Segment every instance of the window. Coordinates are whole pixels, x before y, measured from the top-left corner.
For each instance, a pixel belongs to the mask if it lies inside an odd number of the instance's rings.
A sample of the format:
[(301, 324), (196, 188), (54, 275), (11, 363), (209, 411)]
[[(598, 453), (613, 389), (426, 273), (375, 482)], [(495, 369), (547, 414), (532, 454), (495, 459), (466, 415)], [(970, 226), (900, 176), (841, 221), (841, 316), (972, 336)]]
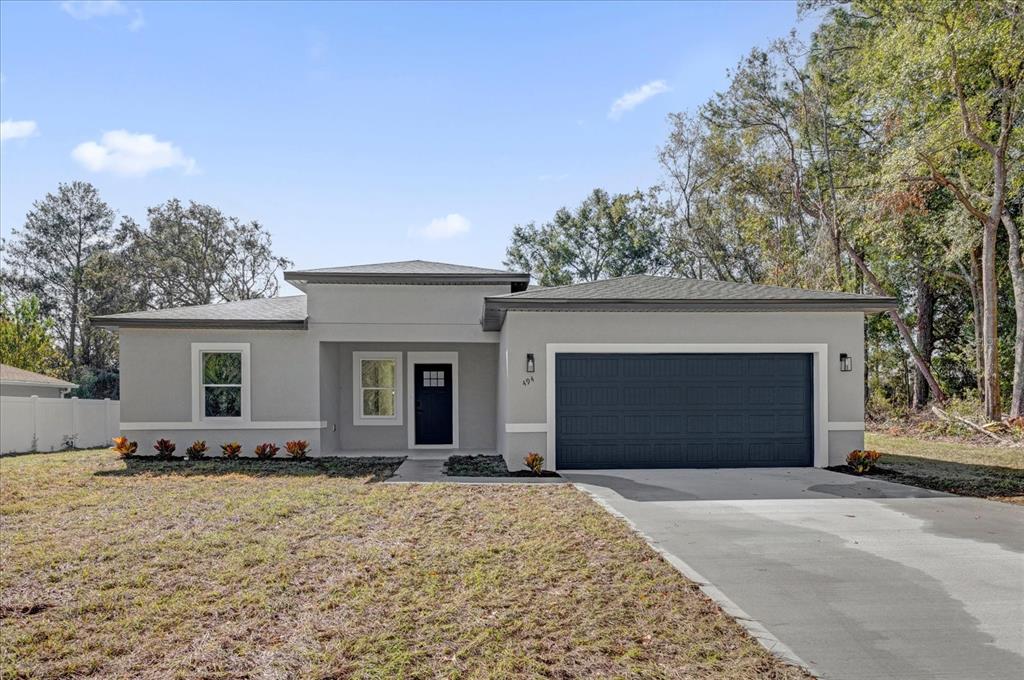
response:
[(379, 352), (353, 352), (354, 425), (401, 425), (401, 353)]
[(204, 418), (219, 418), (224, 417), (241, 418), (242, 386), (242, 352), (211, 351), (202, 353)]
[(250, 356), (248, 343), (192, 343), (192, 422), (197, 423), (204, 421), (238, 421), (247, 422), (251, 420), (250, 401)]
[(444, 373), (443, 371), (423, 371), (423, 387), (445, 387)]

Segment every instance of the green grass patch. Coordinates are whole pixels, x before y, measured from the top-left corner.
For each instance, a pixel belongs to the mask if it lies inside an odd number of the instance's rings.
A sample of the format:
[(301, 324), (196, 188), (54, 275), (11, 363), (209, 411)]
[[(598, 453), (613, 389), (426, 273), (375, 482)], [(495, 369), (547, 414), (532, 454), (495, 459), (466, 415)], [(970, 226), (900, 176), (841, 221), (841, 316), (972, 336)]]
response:
[(1024, 504), (1024, 448), (1005, 446), (988, 446), (965, 443), (937, 441), (877, 433), (865, 433), (865, 447), (880, 451), (884, 454), (876, 470), (878, 475), (900, 482), (935, 490), (964, 495), (988, 498)]

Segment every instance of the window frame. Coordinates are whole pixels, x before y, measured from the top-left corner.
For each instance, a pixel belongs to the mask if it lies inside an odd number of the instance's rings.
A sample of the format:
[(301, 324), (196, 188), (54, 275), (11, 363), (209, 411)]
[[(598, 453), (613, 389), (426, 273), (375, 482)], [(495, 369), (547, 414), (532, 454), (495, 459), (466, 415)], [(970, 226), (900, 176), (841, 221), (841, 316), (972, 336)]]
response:
[[(251, 423), (251, 388), (250, 343), (209, 343), (191, 343), (192, 387), (192, 422), (197, 423)], [(203, 356), (207, 353), (241, 353), (241, 416), (209, 417), (205, 415), (205, 384), (203, 378)]]
[[(403, 353), (391, 351), (353, 351), (352, 356), (352, 380), (353, 426), (403, 426)], [(362, 383), (362, 361), (390, 360), (395, 362), (395, 414), (391, 416), (384, 416), (364, 415), (362, 411), (364, 389), (382, 389), (380, 388), (363, 388)]]

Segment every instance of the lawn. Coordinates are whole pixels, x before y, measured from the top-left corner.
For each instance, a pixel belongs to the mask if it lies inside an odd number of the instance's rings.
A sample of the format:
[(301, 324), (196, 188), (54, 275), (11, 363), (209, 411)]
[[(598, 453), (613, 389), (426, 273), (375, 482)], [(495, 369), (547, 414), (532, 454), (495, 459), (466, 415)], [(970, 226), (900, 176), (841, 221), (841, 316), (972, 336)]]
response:
[(926, 488), (965, 495), (983, 497), (1024, 504), (1024, 448), (1001, 446), (989, 446), (897, 436), (880, 433), (865, 433), (865, 447), (885, 453), (879, 464), (880, 474), (893, 480)]
[(507, 486), (392, 485), (373, 482), (389, 474), (391, 463), (379, 460), (366, 468), (349, 463), (294, 464), (289, 462), (126, 463), (105, 450), (0, 458), (0, 677), (9, 678), (101, 677), (105, 678), (482, 677), (806, 678), (801, 671), (780, 663), (619, 521), (569, 485)]

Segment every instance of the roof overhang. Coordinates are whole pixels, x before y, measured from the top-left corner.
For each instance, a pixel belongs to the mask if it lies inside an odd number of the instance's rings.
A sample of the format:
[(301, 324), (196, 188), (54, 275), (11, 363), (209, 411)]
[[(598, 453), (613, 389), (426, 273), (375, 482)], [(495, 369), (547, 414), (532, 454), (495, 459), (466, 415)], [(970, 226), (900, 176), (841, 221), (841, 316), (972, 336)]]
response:
[(100, 317), (93, 317), (89, 320), (94, 326), (111, 329), (125, 328), (182, 329), (237, 329), (260, 330), (306, 330), (308, 326), (308, 318), (300, 320), (261, 320), (241, 319), (237, 320), (223, 319), (206, 319), (200, 320), (178, 319), (151, 319)]
[(290, 271), (284, 273), (284, 279), (304, 292), (306, 284), (367, 284), (442, 285), (509, 285), (513, 293), (526, 290), (530, 280), (530, 274), (506, 273), (455, 274), (451, 273), (359, 273), (345, 272), (339, 273), (304, 271)]
[(51, 382), (16, 380), (0, 379), (0, 384), (5, 385), (54, 388), (63, 389), (73, 389), (78, 387), (78, 384), (63, 381)]
[(879, 313), (897, 309), (896, 298), (878, 297), (868, 297), (861, 299), (767, 299), (763, 300), (747, 299), (690, 299), (686, 300), (668, 299), (602, 299), (516, 298), (515, 297), (485, 297), (484, 312), (480, 322), (484, 331), (496, 331), (502, 328), (506, 314), (510, 311), (576, 312), (585, 311), (610, 312), (848, 312)]

